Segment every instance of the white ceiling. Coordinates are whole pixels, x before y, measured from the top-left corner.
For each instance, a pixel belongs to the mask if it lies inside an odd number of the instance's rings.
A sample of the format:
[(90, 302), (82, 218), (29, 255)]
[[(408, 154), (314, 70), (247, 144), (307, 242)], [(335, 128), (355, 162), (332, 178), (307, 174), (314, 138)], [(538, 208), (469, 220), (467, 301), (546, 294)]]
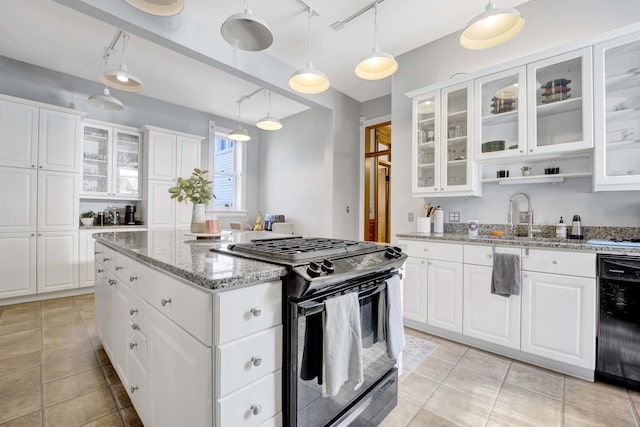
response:
[[(5, 3), (0, 18), (0, 55), (91, 80), (97, 81), (101, 71), (101, 61), (105, 46), (111, 42), (117, 28), (49, 0), (21, 0)], [(235, 101), (260, 87), (163, 47), (132, 35), (126, 50), (126, 63), (130, 72), (140, 77), (145, 85), (144, 95), (225, 117), (237, 118)], [(380, 81), (363, 81), (356, 77), (353, 70), (358, 60), (373, 48), (373, 10), (366, 12), (336, 32), (330, 24), (344, 19), (369, 4), (373, 0), (304, 0), (320, 15), (312, 20), (312, 60), (315, 66), (327, 74), (334, 88), (362, 102), (391, 93), (391, 78)], [(463, 28), (467, 21), (484, 10), (485, 0), (385, 0), (378, 6), (379, 44), (381, 49), (396, 56)], [(255, 0), (248, 3), (255, 14), (266, 20), (274, 31), (274, 44), (265, 52), (291, 66), (292, 70), (303, 67), (307, 61), (307, 12), (294, 0), (272, 0), (259, 2)], [(219, 28), (228, 15), (242, 11), (244, 2), (237, 0), (186, 0), (186, 7), (214, 28)], [(281, 119), (300, 112), (310, 107), (273, 92), (271, 114)], [(261, 93), (242, 104), (242, 121), (254, 122), (267, 113), (267, 101)], [(496, 7), (513, 7), (526, 2), (522, 0), (496, 0)], [(121, 54), (119, 44), (117, 52), (111, 57), (110, 68), (119, 67)], [(188, 80), (166, 80), (166, 75), (189, 75)]]

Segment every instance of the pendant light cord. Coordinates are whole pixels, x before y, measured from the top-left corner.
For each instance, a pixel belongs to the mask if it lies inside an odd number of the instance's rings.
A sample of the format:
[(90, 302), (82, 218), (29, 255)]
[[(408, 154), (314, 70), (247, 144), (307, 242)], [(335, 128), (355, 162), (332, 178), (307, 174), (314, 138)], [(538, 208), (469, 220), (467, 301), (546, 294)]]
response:
[(379, 29), (377, 20), (378, 12), (378, 5), (377, 1), (374, 5), (374, 49), (377, 49), (379, 45), (378, 43)]
[(308, 43), (308, 63), (311, 63), (311, 29), (312, 11), (310, 7), (308, 9), (308, 35), (307, 39)]
[(129, 36), (127, 33), (123, 33), (122, 38), (122, 64), (125, 64), (125, 56), (126, 46), (128, 42)]

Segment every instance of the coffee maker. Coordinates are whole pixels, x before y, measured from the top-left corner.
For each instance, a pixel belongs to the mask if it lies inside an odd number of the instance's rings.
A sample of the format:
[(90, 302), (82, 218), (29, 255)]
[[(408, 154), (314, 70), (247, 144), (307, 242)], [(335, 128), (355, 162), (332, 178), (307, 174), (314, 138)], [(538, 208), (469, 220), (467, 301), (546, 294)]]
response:
[(278, 222), (285, 222), (285, 218), (284, 215), (268, 214), (267, 213), (264, 217), (264, 230), (267, 231), (272, 231), (272, 227), (273, 223)]
[(127, 225), (135, 225), (135, 218), (136, 206), (134, 205), (126, 205), (125, 212), (125, 219), (124, 224)]

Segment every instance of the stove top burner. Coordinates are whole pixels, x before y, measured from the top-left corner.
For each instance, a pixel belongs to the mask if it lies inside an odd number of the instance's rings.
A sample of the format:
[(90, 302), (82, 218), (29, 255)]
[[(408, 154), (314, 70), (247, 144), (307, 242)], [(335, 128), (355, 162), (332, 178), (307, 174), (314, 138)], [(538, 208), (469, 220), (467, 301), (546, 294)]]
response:
[(362, 242), (346, 240), (325, 238), (313, 238), (291, 237), (293, 238), (255, 240), (249, 243), (240, 243), (228, 246), (227, 249), (233, 252), (238, 252), (266, 257), (272, 257), (282, 261), (294, 262), (298, 261), (314, 259), (331, 256), (355, 253), (376, 249), (377, 245), (372, 242)]

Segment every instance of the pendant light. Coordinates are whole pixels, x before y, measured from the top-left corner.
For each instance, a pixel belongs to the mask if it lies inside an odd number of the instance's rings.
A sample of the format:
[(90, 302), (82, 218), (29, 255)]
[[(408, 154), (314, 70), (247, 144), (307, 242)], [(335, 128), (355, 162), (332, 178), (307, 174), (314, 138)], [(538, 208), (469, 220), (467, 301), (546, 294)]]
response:
[(378, 2), (376, 1), (374, 5), (374, 47), (372, 52), (364, 57), (358, 64), (355, 69), (356, 76), (366, 80), (377, 80), (385, 78), (392, 75), (397, 70), (398, 66), (397, 62), (391, 53), (381, 52), (378, 43), (378, 38), (379, 30), (377, 22)]
[(184, 7), (184, 0), (125, 0), (126, 3), (137, 9), (152, 15), (167, 17), (168, 16), (173, 16), (181, 12)]
[(242, 128), (240, 121), (241, 115), (241, 102), (245, 99), (244, 97), (237, 101), (238, 109), (238, 129), (235, 130), (229, 133), (228, 136), (229, 139), (235, 141), (248, 141), (252, 139), (247, 129)]
[(227, 43), (236, 48), (246, 51), (259, 51), (269, 48), (273, 42), (273, 34), (266, 21), (257, 16), (253, 15), (252, 11), (248, 8), (248, 2), (245, 0), (245, 8), (243, 13), (239, 13), (229, 16), (221, 26), (221, 34)]
[(306, 67), (293, 73), (289, 80), (289, 86), (296, 92), (307, 94), (317, 94), (325, 91), (330, 87), (330, 83), (326, 75), (321, 71), (314, 68), (311, 62), (311, 21), (313, 13), (310, 7), (308, 10), (308, 60)]
[(501, 44), (509, 40), (518, 34), (524, 26), (526, 20), (521, 15), (518, 10), (510, 8), (496, 8), (493, 3), (493, 0), (489, 0), (484, 12), (471, 20), (467, 25), (460, 37), (460, 43), (464, 48), (476, 50), (490, 48)]
[(105, 110), (118, 111), (123, 110), (124, 106), (122, 102), (118, 99), (110, 95), (109, 88), (105, 85), (103, 93), (99, 94), (92, 95), (86, 100), (89, 104), (100, 108)]
[(120, 69), (114, 69), (105, 71), (100, 78), (102, 82), (111, 87), (117, 89), (130, 92), (139, 92), (143, 90), (144, 86), (141, 80), (133, 74), (129, 73), (125, 63), (125, 54), (126, 44), (129, 38), (129, 35), (123, 32), (122, 35), (122, 42), (123, 46), (122, 51), (122, 61)]
[(268, 111), (267, 116), (262, 118), (257, 122), (256, 126), (261, 129), (270, 131), (274, 131), (282, 129), (283, 127), (282, 123), (276, 118), (271, 117), (270, 109), (271, 105), (271, 92), (270, 90), (266, 92), (268, 99)]

